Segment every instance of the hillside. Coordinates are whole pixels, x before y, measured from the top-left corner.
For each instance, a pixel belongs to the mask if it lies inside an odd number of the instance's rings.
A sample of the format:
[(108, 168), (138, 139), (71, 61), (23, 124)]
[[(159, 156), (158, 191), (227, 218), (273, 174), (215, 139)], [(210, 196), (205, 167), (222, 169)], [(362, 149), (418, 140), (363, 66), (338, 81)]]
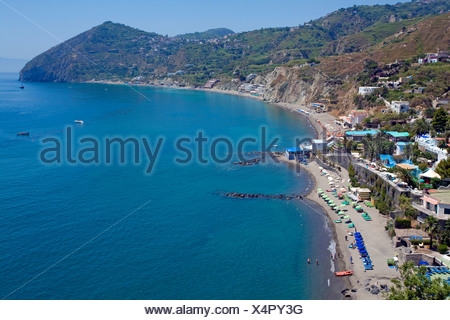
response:
[(189, 39), (192, 40), (206, 40), (218, 38), (221, 38), (228, 35), (234, 34), (235, 32), (229, 29), (225, 28), (217, 28), (213, 29), (210, 29), (203, 32), (188, 33), (175, 36), (175, 38)]
[[(355, 52), (325, 57), (320, 57), (321, 64), (312, 66), (299, 67), (294, 61), (276, 68), (271, 72), (256, 79), (254, 83), (264, 85), (266, 89), (262, 97), (267, 101), (295, 103), (302, 105), (311, 101), (323, 99), (329, 102), (329, 108), (336, 110), (336, 114), (342, 114), (351, 109), (358, 107), (376, 107), (373, 103), (359, 99), (355, 100), (358, 87), (363, 85), (376, 86), (379, 78), (374, 75), (384, 69), (388, 69), (394, 75), (389, 78), (394, 80), (400, 77), (412, 76), (410, 83), (397, 90), (390, 90), (384, 94), (388, 100), (414, 100), (426, 101), (431, 105), (431, 100), (448, 92), (450, 80), (450, 63), (437, 63), (425, 65), (416, 65), (417, 57), (429, 52), (435, 52), (439, 49), (448, 51), (450, 43), (450, 13), (440, 15), (418, 20), (413, 24), (408, 22), (409, 26), (404, 28), (363, 52)], [(407, 91), (417, 87), (426, 87), (423, 94), (408, 93)], [(397, 60), (405, 62), (395, 67), (388, 66)], [(367, 62), (377, 67), (367, 68)], [(371, 95), (365, 98), (372, 99)]]
[(418, 1), (393, 5), (358, 6), (338, 10), (326, 16), (297, 27), (269, 28), (235, 34), (225, 37), (204, 42), (189, 38), (196, 34), (169, 37), (147, 32), (116, 23), (106, 22), (50, 49), (28, 62), (21, 72), (21, 81), (80, 81), (117, 79), (127, 81), (137, 76), (141, 76), (148, 80), (162, 79), (175, 73), (174, 80), (193, 85), (202, 85), (213, 77), (225, 80), (237, 77), (243, 79), (250, 73), (265, 74), (286, 63), (316, 58), (326, 61), (328, 56), (337, 56), (349, 53), (357, 53), (382, 43), (388, 38), (416, 23), (422, 17), (449, 11), (450, 5), (447, 1), (429, 0), (425, 2)]

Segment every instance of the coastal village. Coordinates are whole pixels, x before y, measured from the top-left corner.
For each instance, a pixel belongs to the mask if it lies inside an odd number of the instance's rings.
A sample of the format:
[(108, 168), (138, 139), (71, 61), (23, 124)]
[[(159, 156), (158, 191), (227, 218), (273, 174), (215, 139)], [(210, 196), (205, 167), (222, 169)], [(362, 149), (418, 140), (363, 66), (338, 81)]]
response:
[[(284, 106), (307, 117), (316, 129), (318, 136), (309, 143), (285, 149), (285, 157), (287, 161), (303, 166), (315, 177), (317, 189), (308, 197), (323, 206), (336, 230), (341, 260), (347, 273), (335, 273), (342, 276), (352, 275), (350, 287), (342, 292), (347, 298), (361, 298), (386, 294), (392, 278), (399, 277), (398, 267), (408, 261), (416, 266), (426, 266), (426, 275), (429, 280), (439, 278), (444, 283), (450, 284), (450, 254), (448, 250), (450, 243), (450, 125), (448, 90), (444, 96), (435, 97), (429, 107), (411, 106), (411, 100), (388, 101), (379, 94), (383, 89), (398, 90), (410, 91), (410, 86), (403, 86), (414, 81), (413, 76), (395, 81), (378, 80), (377, 86), (360, 86), (357, 93), (361, 97), (373, 94), (384, 105), (375, 110), (359, 109), (350, 110), (347, 115), (334, 117), (327, 113), (327, 104), (315, 101), (308, 106)], [(448, 53), (437, 52), (418, 59), (417, 64), (436, 63), (448, 63)], [(420, 87), (416, 94), (421, 95), (427, 87)]]

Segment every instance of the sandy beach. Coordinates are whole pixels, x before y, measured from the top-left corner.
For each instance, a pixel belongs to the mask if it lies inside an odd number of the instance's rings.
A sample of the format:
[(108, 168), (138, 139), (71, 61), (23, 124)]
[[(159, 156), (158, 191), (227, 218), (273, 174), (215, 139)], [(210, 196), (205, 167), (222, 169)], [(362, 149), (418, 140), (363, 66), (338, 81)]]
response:
[[(342, 266), (342, 270), (350, 270), (354, 271), (354, 275), (347, 278), (351, 284), (351, 289), (357, 289), (349, 294), (355, 299), (378, 299), (382, 298), (382, 294), (373, 294), (365, 289), (374, 285), (378, 287), (389, 284), (391, 278), (397, 277), (398, 273), (394, 268), (387, 267), (387, 259), (394, 257), (396, 253), (394, 249), (393, 244), (385, 229), (387, 218), (379, 213), (377, 209), (368, 207), (364, 204), (362, 204), (363, 209), (371, 216), (372, 221), (365, 221), (361, 215), (350, 204), (343, 208), (350, 217), (356, 228), (348, 228), (347, 224), (334, 222), (338, 217), (336, 213), (326, 205), (323, 199), (319, 197), (317, 191), (315, 190), (309, 194), (308, 198), (322, 205), (330, 219), (330, 224), (334, 225), (336, 241), (340, 255), (340, 266)], [(352, 249), (348, 247), (350, 243), (355, 240), (353, 236), (348, 235), (349, 230), (356, 230), (363, 236), (366, 247), (374, 266), (373, 270), (365, 270), (357, 249)], [(329, 189), (328, 179), (324, 176), (321, 176), (319, 165), (315, 162), (311, 162), (308, 166), (308, 170), (316, 180), (316, 189), (321, 187), (324, 191)], [(336, 181), (340, 181), (339, 186), (347, 187), (348, 173), (345, 169), (341, 169), (340, 175), (336, 174), (332, 174)], [(325, 193), (331, 196), (331, 191)], [(335, 203), (340, 203), (337, 199)], [(353, 261), (350, 261), (350, 256)]]

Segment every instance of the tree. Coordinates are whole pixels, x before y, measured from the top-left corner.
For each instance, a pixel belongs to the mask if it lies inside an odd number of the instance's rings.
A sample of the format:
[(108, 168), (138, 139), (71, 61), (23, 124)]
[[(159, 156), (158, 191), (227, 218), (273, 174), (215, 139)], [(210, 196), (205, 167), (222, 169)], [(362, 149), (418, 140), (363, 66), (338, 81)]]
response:
[(410, 170), (398, 167), (396, 167), (396, 171), (398, 175), (399, 179), (400, 179), (409, 185), (412, 184), (412, 179), (410, 174)]
[(444, 226), (444, 229), (440, 236), (441, 242), (449, 246), (450, 246), (450, 220), (447, 220)]
[(364, 146), (364, 153), (369, 160), (372, 161), (375, 153), (375, 147), (373, 141), (372, 135), (371, 134), (367, 134), (366, 137), (363, 138), (362, 142)]
[(442, 107), (435, 112), (435, 113), (432, 120), (432, 125), (434, 129), (438, 132), (444, 132), (447, 124), (448, 119), (448, 115), (446, 110)]
[(436, 169), (436, 173), (438, 173), (441, 177), (441, 179), (450, 178), (450, 160), (441, 160), (437, 166)]
[(358, 122), (355, 126), (355, 129), (358, 130), (362, 130), (363, 128), (361, 124), (359, 123)]
[(411, 144), (407, 144), (404, 148), (404, 154), (406, 159), (410, 159), (411, 155), (412, 157), (413, 152), (413, 148)]
[(433, 216), (428, 216), (425, 221), (425, 231), (430, 234), (430, 248), (434, 247), (433, 246), (433, 236), (436, 231), (437, 231), (438, 223), (438, 219)]
[(415, 212), (414, 208), (412, 206), (412, 199), (403, 195), (399, 197), (399, 206), (400, 208), (403, 212), (406, 217), (411, 217), (415, 218), (416, 215)]
[(343, 146), (346, 153), (350, 152), (349, 151), (348, 146), (348, 140), (349, 142), (347, 135), (344, 135), (343, 140)]
[(429, 132), (431, 128), (428, 122), (422, 118), (418, 119), (412, 124), (411, 131), (412, 135), (419, 135), (424, 134)]
[(441, 278), (435, 278), (431, 280), (426, 276), (427, 271), (427, 267), (423, 266), (416, 268), (412, 262), (407, 262), (399, 267), (400, 273), (400, 279), (391, 279), (393, 285), (388, 293), (385, 293), (385, 297), (389, 300), (445, 300), (450, 294), (450, 287), (447, 283), (443, 282)]

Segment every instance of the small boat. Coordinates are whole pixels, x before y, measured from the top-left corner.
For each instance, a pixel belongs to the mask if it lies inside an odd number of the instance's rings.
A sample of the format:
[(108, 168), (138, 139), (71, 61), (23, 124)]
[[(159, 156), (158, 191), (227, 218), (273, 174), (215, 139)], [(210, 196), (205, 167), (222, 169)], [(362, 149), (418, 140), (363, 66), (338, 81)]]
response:
[(339, 219), (334, 221), (336, 222), (334, 223), (341, 223), (343, 222)]
[(16, 134), (19, 136), (29, 136), (30, 133), (28, 132), (20, 132)]
[(22, 83), (19, 87), (20, 89), (24, 89), (24, 87)]
[(82, 125), (84, 124), (84, 121), (80, 120), (74, 120), (74, 123)]
[(335, 276), (344, 276), (353, 275), (353, 271), (343, 271), (339, 272), (335, 272)]

